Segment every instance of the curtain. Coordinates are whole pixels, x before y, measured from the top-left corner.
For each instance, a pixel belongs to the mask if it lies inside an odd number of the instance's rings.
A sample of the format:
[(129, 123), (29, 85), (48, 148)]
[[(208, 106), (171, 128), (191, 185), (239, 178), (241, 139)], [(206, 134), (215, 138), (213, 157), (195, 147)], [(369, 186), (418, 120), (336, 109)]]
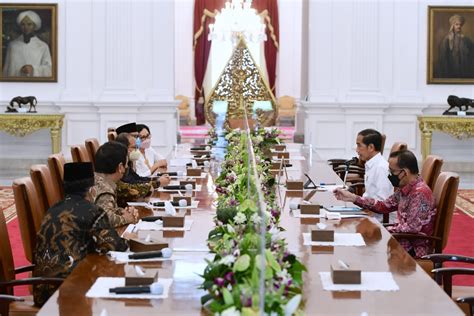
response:
[[(214, 23), (214, 18), (217, 12), (221, 10), (225, 4), (226, 0), (195, 0), (194, 5), (194, 25), (193, 38), (194, 60), (195, 90), (195, 109), (196, 123), (199, 125), (205, 124), (204, 103), (204, 97), (202, 88), (212, 42), (208, 40), (209, 24)], [(264, 19), (266, 27), (267, 40), (264, 45), (265, 49), (265, 56), (269, 83), (273, 93), (275, 94), (276, 65), (279, 37), (278, 14), (278, 9), (277, 0), (254, 0), (252, 6)]]

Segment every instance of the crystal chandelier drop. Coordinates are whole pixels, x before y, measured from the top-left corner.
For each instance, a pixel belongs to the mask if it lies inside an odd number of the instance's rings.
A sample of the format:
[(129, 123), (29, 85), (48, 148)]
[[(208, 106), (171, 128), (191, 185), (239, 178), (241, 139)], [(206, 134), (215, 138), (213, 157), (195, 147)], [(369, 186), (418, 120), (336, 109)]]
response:
[(232, 0), (226, 2), (224, 8), (215, 16), (215, 23), (209, 25), (210, 30), (209, 31), (208, 40), (230, 41), (235, 44), (241, 36), (248, 42), (259, 42), (267, 40), (265, 29), (265, 25), (257, 14), (256, 10), (251, 8), (252, 0)]

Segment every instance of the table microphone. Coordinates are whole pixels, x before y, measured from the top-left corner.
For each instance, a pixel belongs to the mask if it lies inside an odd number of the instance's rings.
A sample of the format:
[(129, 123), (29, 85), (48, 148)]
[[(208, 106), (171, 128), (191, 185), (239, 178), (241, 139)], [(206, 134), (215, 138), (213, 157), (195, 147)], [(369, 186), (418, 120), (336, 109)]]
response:
[(158, 220), (162, 220), (162, 216), (145, 216), (147, 217), (142, 217), (141, 220), (145, 222), (154, 222)]
[(295, 210), (300, 208), (300, 204), (293, 201), (291, 203), (290, 201), (289, 208), (291, 210)]
[(160, 258), (167, 258), (171, 257), (173, 251), (169, 248), (163, 248), (163, 249), (156, 251), (150, 251), (134, 253), (129, 255), (129, 259), (141, 259)]
[(156, 176), (159, 177), (163, 176), (164, 175), (174, 176), (178, 176), (178, 172), (163, 172), (161, 173), (157, 173)]
[(354, 157), (350, 159), (345, 161), (344, 163), (347, 167), (348, 166), (352, 164), (357, 164), (359, 160), (358, 157)]
[(168, 190), (184, 190), (187, 188), (183, 185), (167, 185), (169, 186), (164, 186), (163, 189)]
[[(158, 207), (164, 207), (165, 205), (165, 201), (161, 201), (159, 202), (153, 202), (153, 206)], [(176, 207), (177, 206), (182, 206), (178, 201), (174, 202), (176, 201), (170, 201), (171, 205)], [(184, 206), (186, 206), (185, 204)]]
[(129, 286), (110, 288), (109, 291), (110, 293), (121, 294), (135, 294), (148, 293), (156, 295), (162, 295), (164, 290), (162, 285), (158, 283), (154, 282), (156, 283), (153, 283), (148, 286)]

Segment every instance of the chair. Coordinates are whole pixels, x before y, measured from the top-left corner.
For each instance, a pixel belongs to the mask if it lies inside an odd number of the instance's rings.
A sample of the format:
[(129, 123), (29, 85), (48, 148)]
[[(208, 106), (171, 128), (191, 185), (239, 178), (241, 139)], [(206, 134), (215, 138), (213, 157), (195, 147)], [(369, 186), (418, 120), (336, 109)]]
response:
[(390, 153), (397, 152), (395, 151), (407, 150), (408, 147), (406, 143), (402, 142), (395, 142), (392, 146)]
[(60, 154), (54, 154), (49, 156), (48, 159), (48, 166), (51, 173), (52, 180), (53, 184), (56, 188), (60, 195), (60, 200), (64, 199), (64, 190), (63, 185), (64, 169), (65, 159), (63, 155), (64, 154), (58, 153)]
[(93, 164), (95, 167), (95, 155), (97, 151), (100, 146), (99, 141), (95, 138), (89, 138), (85, 140), (85, 146), (90, 160)]
[(33, 262), (33, 256), (36, 240), (36, 235), (39, 230), (44, 214), (35, 188), (33, 182), (30, 177), (25, 177), (23, 178), (15, 179), (12, 185), (14, 196), (16, 210), (19, 222), (20, 231), (25, 255), (29, 262)]
[(115, 141), (115, 140), (117, 137), (118, 136), (116, 132), (114, 131), (109, 131), (107, 134), (108, 141)]
[(460, 308), (468, 315), (472, 315), (472, 306), (474, 302), (474, 291), (473, 287), (467, 286), (452, 286), (452, 277), (455, 275), (474, 275), (474, 268), (460, 267), (455, 267), (443, 268), (442, 266), (444, 262), (454, 262), (466, 264), (474, 264), (474, 257), (470, 257), (450, 254), (432, 254), (422, 257), (426, 260), (430, 260), (435, 268), (432, 271), (435, 280), (441, 285), (443, 285), (444, 291), (455, 300), (457, 301)]
[(29, 285), (47, 284), (59, 286), (63, 282), (63, 278), (46, 278), (40, 277), (28, 278), (17, 280), (15, 278), (16, 274), (33, 271), (34, 265), (17, 268), (14, 267), (13, 257), (5, 219), (3, 212), (0, 212), (0, 240), (2, 241), (0, 244), (0, 294), (0, 314), (3, 315), (30, 315), (34, 315), (38, 312), (39, 308), (34, 306), (32, 296), (22, 297), (13, 296), (13, 290), (14, 286)]
[(434, 155), (429, 155), (425, 160), (422, 167), (421, 172), (421, 176), (425, 182), (431, 189), (432, 190), (434, 190), (434, 186), (439, 175), (443, 164), (443, 160), (441, 157)]
[(61, 195), (59, 191), (53, 182), (50, 170), (46, 165), (33, 165), (30, 169), (30, 175), (38, 195), (39, 201), (43, 211), (43, 216), (49, 208), (61, 200)]
[(289, 96), (281, 96), (278, 100), (278, 114), (277, 121), (278, 125), (281, 121), (281, 118), (286, 117), (284, 118), (289, 118), (294, 121), (294, 120), (296, 113), (296, 107), (295, 100), (293, 97)]
[[(432, 253), (442, 253), (442, 252), (446, 245), (448, 240), (458, 187), (459, 185), (459, 175), (451, 172), (442, 172), (439, 176), (436, 182), (433, 193), (437, 210), (433, 234), (430, 236), (420, 234), (402, 233), (393, 233), (392, 235), (398, 240), (402, 239), (415, 240), (425, 239), (432, 242)], [(417, 259), (417, 261), (428, 274), (433, 269), (433, 265), (430, 260), (422, 259)]]
[(175, 98), (175, 100), (180, 100), (181, 102), (178, 106), (179, 116), (180, 120), (183, 119), (184, 119), (189, 126), (191, 124), (191, 120), (189, 103), (189, 99), (187, 96), (181, 95), (177, 95)]
[(79, 145), (75, 145), (71, 146), (71, 153), (73, 161), (74, 162), (90, 162), (90, 158), (85, 147), (86, 146), (81, 144)]

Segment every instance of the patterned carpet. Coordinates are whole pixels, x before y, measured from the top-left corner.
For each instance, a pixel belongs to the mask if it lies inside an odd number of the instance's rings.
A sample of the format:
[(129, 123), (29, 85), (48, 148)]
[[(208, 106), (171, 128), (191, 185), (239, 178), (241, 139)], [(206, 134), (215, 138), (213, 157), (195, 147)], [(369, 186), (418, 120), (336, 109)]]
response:
[(14, 197), (13, 192), (11, 187), (0, 187), (0, 211), (3, 211), (6, 219), (7, 224), (8, 223), (16, 217), (16, 211), (14, 203)]
[(456, 201), (456, 207), (467, 215), (471, 217), (472, 218), (474, 218), (474, 190), (460, 190), (459, 189), (458, 194)]

